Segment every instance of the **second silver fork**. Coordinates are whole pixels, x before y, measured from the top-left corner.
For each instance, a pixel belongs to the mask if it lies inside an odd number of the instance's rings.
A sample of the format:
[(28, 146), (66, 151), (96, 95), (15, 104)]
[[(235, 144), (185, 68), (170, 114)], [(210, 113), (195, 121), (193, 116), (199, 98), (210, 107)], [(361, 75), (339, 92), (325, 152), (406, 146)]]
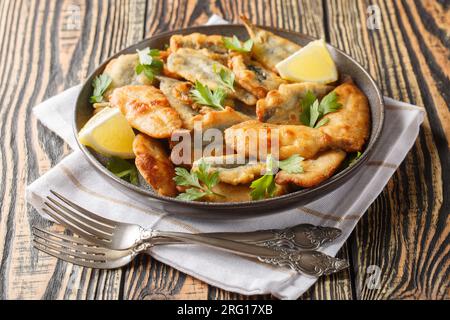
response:
[[(125, 259), (132, 259), (135, 255), (148, 249), (156, 244), (157, 240), (166, 239), (207, 246), (217, 249), (252, 258), (270, 264), (278, 266), (287, 266), (299, 272), (314, 276), (333, 273), (348, 266), (346, 261), (332, 257), (317, 251), (298, 251), (288, 250), (282, 246), (276, 245), (272, 247), (255, 245), (216, 237), (205, 234), (193, 234), (177, 232), (171, 232), (145, 229), (138, 225), (116, 222), (99, 216), (81, 207), (55, 192), (51, 192), (58, 199), (47, 197), (45, 212), (73, 232), (90, 241), (95, 245), (112, 249), (129, 251)], [(72, 259), (67, 248), (62, 248), (60, 253)], [(86, 249), (80, 251), (81, 247), (76, 245), (77, 253), (87, 254)], [(329, 232), (329, 237), (337, 237), (337, 232)], [(44, 252), (43, 243), (40, 243), (41, 247), (35, 246)], [(310, 241), (309, 237), (307, 232), (305, 237)]]

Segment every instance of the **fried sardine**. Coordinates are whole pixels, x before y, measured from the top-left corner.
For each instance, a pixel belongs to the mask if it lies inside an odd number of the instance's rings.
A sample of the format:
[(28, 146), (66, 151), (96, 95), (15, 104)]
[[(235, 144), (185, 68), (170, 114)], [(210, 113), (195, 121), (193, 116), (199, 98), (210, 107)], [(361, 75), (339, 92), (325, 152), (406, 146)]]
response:
[(346, 156), (345, 152), (341, 150), (329, 150), (321, 153), (315, 158), (302, 161), (303, 173), (289, 173), (285, 171), (280, 171), (276, 176), (276, 183), (283, 185), (285, 184), (292, 183), (303, 188), (314, 187), (332, 176), (342, 163)]
[(112, 92), (110, 101), (112, 105), (119, 108), (126, 118), (132, 127), (154, 138), (167, 138), (171, 136), (172, 132), (182, 126), (182, 121), (177, 112), (170, 105), (167, 99), (160, 90), (152, 86), (141, 85), (137, 86), (131, 85), (127, 85), (116, 89)]
[(297, 154), (307, 159), (313, 157), (319, 152), (328, 148), (330, 138), (325, 134), (315, 129), (306, 126), (298, 125), (279, 125), (260, 122), (256, 120), (251, 120), (233, 126), (225, 130), (225, 141), (228, 146), (239, 153), (244, 152), (246, 156), (250, 156), (254, 158), (265, 158), (268, 153), (272, 153), (271, 148), (277, 148), (274, 139), (278, 141), (278, 145), (279, 159), (282, 160), (288, 158), (293, 155)]
[(247, 17), (241, 15), (241, 18), (252, 40), (253, 40), (252, 55), (257, 61), (261, 63), (267, 68), (275, 72), (277, 71), (275, 67), (277, 63), (285, 59), (300, 49), (300, 46), (282, 37), (276, 35), (266, 30), (254, 26)]
[(143, 134), (137, 134), (133, 143), (133, 150), (136, 156), (135, 163), (140, 173), (144, 178), (153, 188), (158, 194), (166, 196), (176, 196), (178, 192), (177, 193), (176, 185), (173, 179), (175, 172), (173, 165), (160, 142)]
[(169, 70), (194, 83), (198, 81), (214, 90), (219, 87), (223, 87), (224, 89), (230, 97), (234, 97), (248, 105), (255, 105), (257, 100), (256, 97), (239, 86), (235, 84), (235, 91), (222, 86), (221, 79), (217, 72), (213, 71), (223, 69), (230, 72), (232, 71), (227, 67), (196, 50), (188, 48), (180, 48), (177, 52), (170, 54), (167, 61), (167, 65)]
[(270, 91), (264, 99), (258, 100), (256, 110), (257, 116), (260, 121), (279, 124), (283, 123), (296, 124), (300, 124), (301, 101), (306, 95), (310, 91), (316, 95), (319, 99), (325, 95), (333, 89), (333, 87), (326, 85), (314, 83), (306, 83), (283, 84), (276, 90)]

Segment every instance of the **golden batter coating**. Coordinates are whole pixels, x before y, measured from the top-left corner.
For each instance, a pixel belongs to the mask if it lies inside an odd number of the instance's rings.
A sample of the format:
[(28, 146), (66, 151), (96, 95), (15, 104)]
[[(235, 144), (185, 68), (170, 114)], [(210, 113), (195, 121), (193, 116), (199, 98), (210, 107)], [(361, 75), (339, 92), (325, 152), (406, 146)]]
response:
[(129, 85), (115, 89), (111, 95), (110, 101), (113, 106), (118, 107), (125, 116), (132, 127), (154, 138), (167, 138), (171, 136), (172, 132), (182, 126), (182, 121), (179, 115), (170, 105), (167, 99), (160, 90), (152, 86), (139, 85), (139, 86)]
[(224, 45), (221, 35), (207, 35), (199, 33), (194, 33), (186, 35), (175, 35), (171, 36), (170, 41), (170, 48), (172, 52), (176, 52), (179, 48), (189, 48), (198, 50), (201, 49), (206, 49), (212, 52), (220, 54), (228, 54), (228, 49)]
[(165, 77), (157, 77), (160, 82), (160, 89), (169, 101), (171, 107), (177, 111), (183, 123), (183, 128), (189, 129), (189, 130), (193, 129), (193, 123), (195, 116), (199, 113), (192, 109), (192, 106), (188, 102), (190, 98), (186, 98), (186, 93), (188, 96), (189, 88), (187, 93), (179, 88), (186, 88), (190, 87), (190, 83), (188, 83), (174, 79)]
[(228, 67), (212, 59), (206, 55), (193, 49), (187, 48), (180, 48), (177, 52), (173, 53), (168, 57), (167, 64), (169, 71), (174, 72), (184, 78), (194, 83), (198, 81), (214, 90), (219, 87), (223, 87), (229, 97), (234, 97), (248, 105), (255, 105), (257, 100), (256, 97), (239, 86), (235, 84), (235, 91), (223, 86), (219, 75), (213, 70), (218, 70), (223, 69), (229, 72), (232, 72)]
[(272, 145), (276, 148), (274, 139), (278, 140), (279, 159), (282, 160), (297, 154), (307, 159), (315, 156), (318, 152), (328, 149), (329, 143), (329, 137), (318, 130), (306, 126), (298, 125), (279, 125), (260, 122), (256, 120), (251, 120), (233, 126), (225, 130), (225, 139), (227, 146), (238, 152), (245, 152), (245, 156), (250, 156), (254, 158), (265, 159), (268, 153), (272, 153), (271, 150)]
[(266, 30), (254, 26), (247, 17), (241, 15), (241, 18), (252, 40), (253, 40), (252, 55), (257, 61), (261, 63), (267, 68), (275, 72), (277, 71), (275, 67), (277, 63), (285, 59), (300, 49), (300, 46), (282, 37), (276, 35)]
[(303, 188), (314, 187), (332, 176), (339, 167), (346, 157), (346, 153), (341, 150), (330, 150), (319, 154), (316, 158), (302, 161), (302, 164), (304, 171), (303, 173), (288, 173), (285, 171), (280, 171), (276, 176), (276, 183), (283, 185), (291, 183)]
[(304, 82), (306, 83), (281, 84), (277, 90), (270, 91), (264, 99), (258, 100), (256, 110), (257, 116), (260, 121), (281, 124), (301, 124), (300, 119), (301, 101), (306, 95), (310, 91), (316, 95), (320, 99), (334, 88), (330, 86), (321, 84)]
[(254, 60), (252, 60), (247, 56), (240, 54), (235, 54), (230, 59), (228, 63), (229, 66), (235, 74), (236, 81), (245, 89), (260, 99), (265, 97), (268, 91), (276, 89), (282, 84), (287, 82), (282, 79), (275, 73), (263, 67), (261, 64)]
[(172, 197), (177, 195), (176, 185), (173, 179), (175, 175), (174, 167), (167, 154), (164, 148), (159, 141), (156, 140), (143, 134), (137, 134), (133, 143), (133, 150), (136, 156), (135, 161), (136, 166), (140, 173), (158, 194)]
[(126, 54), (118, 57), (110, 61), (105, 67), (104, 74), (108, 75), (112, 80), (108, 90), (105, 94), (105, 98), (109, 96), (113, 89), (127, 85), (138, 84), (147, 85), (151, 85), (151, 81), (143, 74), (137, 75), (135, 72), (135, 67), (139, 64), (139, 59), (138, 54)]
[[(212, 195), (204, 196), (204, 200), (210, 202), (237, 202), (252, 201), (252, 198), (250, 194), (252, 190), (250, 189), (249, 185), (232, 185), (225, 183), (220, 183), (215, 186), (212, 189), (214, 192), (224, 196)], [(274, 197), (280, 196), (288, 192), (287, 186), (276, 185), (276, 189), (274, 193)]]
[(210, 172), (219, 172), (219, 178), (221, 182), (227, 183), (232, 185), (245, 184), (251, 183), (255, 179), (264, 174), (266, 166), (265, 162), (247, 163), (241, 163), (239, 157), (235, 153), (230, 155), (212, 157), (205, 157), (193, 163), (193, 169), (197, 168), (201, 160), (202, 161), (211, 165)]
[(347, 152), (352, 152), (361, 151), (369, 136), (370, 132), (370, 111), (367, 97), (364, 94), (356, 85), (351, 82), (347, 82), (339, 86), (334, 90), (338, 97), (338, 102), (342, 104), (342, 108), (336, 112), (330, 113), (323, 117), (328, 118), (330, 122), (318, 129), (328, 135), (331, 139), (331, 147), (342, 149)]

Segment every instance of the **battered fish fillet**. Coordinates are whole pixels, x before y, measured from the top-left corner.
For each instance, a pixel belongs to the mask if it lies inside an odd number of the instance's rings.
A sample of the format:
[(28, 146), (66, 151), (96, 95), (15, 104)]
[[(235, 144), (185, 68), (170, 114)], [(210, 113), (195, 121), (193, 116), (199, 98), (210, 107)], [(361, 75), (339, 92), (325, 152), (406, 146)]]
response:
[(236, 124), (247, 121), (252, 119), (250, 117), (240, 112), (236, 111), (230, 107), (225, 107), (225, 109), (220, 111), (209, 111), (203, 114), (196, 115), (193, 119), (193, 121), (200, 121), (202, 124), (202, 129), (205, 130), (212, 128), (215, 128), (222, 131)]
[(261, 64), (254, 60), (252, 60), (248, 57), (241, 54), (236, 54), (230, 58), (228, 64), (234, 73), (237, 82), (245, 89), (260, 99), (265, 97), (270, 90), (279, 89), (277, 88), (282, 84), (287, 82), (282, 79), (275, 73), (264, 68)]
[(263, 29), (254, 26), (247, 17), (241, 15), (241, 18), (252, 40), (253, 40), (252, 55), (257, 61), (261, 63), (267, 68), (275, 72), (277, 71), (275, 67), (277, 63), (283, 60), (297, 51), (302, 47), (288, 40)]
[(337, 87), (334, 91), (338, 96), (338, 101), (342, 104), (342, 108), (336, 112), (327, 114), (324, 118), (328, 118), (329, 122), (325, 125), (319, 128), (320, 131), (331, 137), (331, 146), (349, 152), (361, 151), (369, 136), (370, 126), (370, 112), (367, 98), (364, 94), (356, 85), (351, 82), (347, 82)]
[(330, 150), (319, 154), (316, 158), (302, 161), (302, 164), (304, 171), (303, 173), (294, 174), (281, 171), (276, 175), (276, 183), (283, 185), (291, 183), (304, 188), (313, 187), (319, 184), (332, 176), (342, 163), (346, 156), (345, 152), (341, 150)]
[(154, 138), (167, 138), (171, 136), (172, 132), (182, 126), (182, 121), (179, 115), (170, 105), (167, 99), (160, 90), (152, 86), (147, 86), (143, 85), (137, 86), (129, 85), (115, 89), (111, 95), (110, 101), (112, 105), (119, 108), (126, 118), (132, 127)]
[(140, 75), (136, 75), (135, 68), (139, 62), (138, 54), (124, 54), (110, 61), (105, 68), (104, 73), (108, 75), (112, 80), (108, 90), (105, 94), (105, 98), (109, 96), (113, 89), (127, 85), (136, 84), (151, 85), (151, 81), (142, 73)]
[[(229, 184), (224, 183), (220, 183), (212, 188), (213, 191), (224, 196), (212, 195), (205, 196), (205, 201), (212, 202), (239, 202), (252, 201), (252, 198), (250, 194), (252, 190), (250, 189), (249, 185), (238, 185), (234, 186)], [(287, 186), (276, 185), (274, 197), (283, 195), (283, 194), (287, 193)]]
[(186, 98), (186, 93), (183, 89), (191, 86), (185, 82), (165, 77), (157, 77), (160, 82), (160, 89), (169, 101), (171, 107), (177, 111), (183, 123), (183, 128), (191, 130), (193, 129), (193, 125), (194, 117), (199, 113), (192, 109), (191, 104), (187, 103), (190, 98)]
[[(192, 124), (196, 130), (201, 127), (203, 135), (206, 130), (213, 128), (222, 131), (234, 125), (250, 119), (250, 117), (242, 113), (236, 111), (230, 107), (226, 107), (225, 110), (219, 111), (209, 111), (203, 114), (198, 114), (192, 118)], [(173, 137), (185, 137), (187, 136), (191, 138), (191, 157), (187, 157), (190, 159), (183, 160), (181, 164), (190, 165), (197, 159), (202, 157), (204, 148), (213, 141), (202, 141), (201, 150), (195, 152), (194, 135), (195, 135), (194, 130), (175, 130)], [(179, 148), (175, 147), (178, 143), (171, 142), (172, 144), (171, 158), (173, 162), (178, 163), (180, 159), (184, 159), (182, 154)], [(223, 140), (218, 141), (214, 141), (213, 144), (219, 143), (223, 146)], [(203, 140), (207, 140), (205, 136)], [(220, 137), (222, 140), (222, 135)]]
[(173, 165), (166, 153), (165, 149), (160, 142), (143, 134), (137, 134), (133, 143), (133, 150), (136, 156), (135, 161), (136, 166), (140, 173), (158, 194), (172, 197), (177, 195), (176, 185), (173, 179), (175, 172)]
[(301, 101), (306, 95), (308, 91), (313, 92), (319, 99), (321, 98), (333, 89), (333, 87), (321, 84), (304, 82), (306, 83), (281, 84), (277, 90), (270, 91), (264, 99), (258, 100), (256, 110), (257, 116), (260, 121), (280, 124), (282, 123), (297, 124), (301, 124), (300, 119)]
[(258, 177), (264, 174), (266, 166), (265, 162), (247, 163), (240, 163), (240, 160), (237, 155), (234, 154), (230, 155), (213, 157), (205, 157), (200, 160), (197, 160), (193, 165), (193, 169), (197, 168), (201, 160), (211, 165), (210, 172), (219, 172), (219, 178), (221, 182), (227, 183), (232, 185), (245, 184), (250, 183)]
[(253, 158), (265, 159), (267, 153), (271, 153), (271, 147), (276, 148), (276, 143), (273, 139), (278, 139), (279, 160), (288, 158), (293, 155), (297, 154), (307, 159), (314, 157), (318, 152), (328, 149), (330, 138), (325, 134), (318, 130), (306, 126), (298, 125), (280, 125), (264, 123), (255, 120), (251, 120), (233, 126), (225, 130), (225, 139), (227, 146), (235, 150), (239, 153), (244, 152), (246, 156), (250, 156)]
[[(220, 77), (214, 70), (224, 69), (231, 72), (227, 67), (196, 50), (188, 48), (182, 48), (173, 53), (168, 57), (167, 64), (169, 71), (175, 73), (192, 82), (198, 81), (206, 85), (211, 89), (215, 89), (219, 87), (223, 87)], [(239, 86), (235, 84), (235, 92), (228, 88), (224, 87), (229, 97), (234, 97), (248, 105), (255, 105), (257, 100), (256, 97)]]
[(181, 48), (188, 48), (197, 50), (201, 50), (203, 54), (204, 54), (215, 60), (224, 62), (227, 60), (228, 50), (224, 45), (221, 35), (208, 35), (197, 33), (193, 33), (188, 35), (173, 35), (170, 40), (170, 48), (172, 52), (177, 52)]

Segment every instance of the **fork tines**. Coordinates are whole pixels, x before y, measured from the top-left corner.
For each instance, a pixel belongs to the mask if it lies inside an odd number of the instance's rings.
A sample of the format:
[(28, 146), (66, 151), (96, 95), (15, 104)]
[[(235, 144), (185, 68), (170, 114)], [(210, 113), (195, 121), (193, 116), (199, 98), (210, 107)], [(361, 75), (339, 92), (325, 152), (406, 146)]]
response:
[(48, 215), (73, 232), (83, 237), (96, 243), (106, 243), (110, 242), (116, 225), (114, 221), (101, 217), (79, 206), (56, 192), (51, 190), (50, 192), (55, 196), (47, 196), (47, 201), (44, 202), (45, 207), (41, 209), (48, 214)]

